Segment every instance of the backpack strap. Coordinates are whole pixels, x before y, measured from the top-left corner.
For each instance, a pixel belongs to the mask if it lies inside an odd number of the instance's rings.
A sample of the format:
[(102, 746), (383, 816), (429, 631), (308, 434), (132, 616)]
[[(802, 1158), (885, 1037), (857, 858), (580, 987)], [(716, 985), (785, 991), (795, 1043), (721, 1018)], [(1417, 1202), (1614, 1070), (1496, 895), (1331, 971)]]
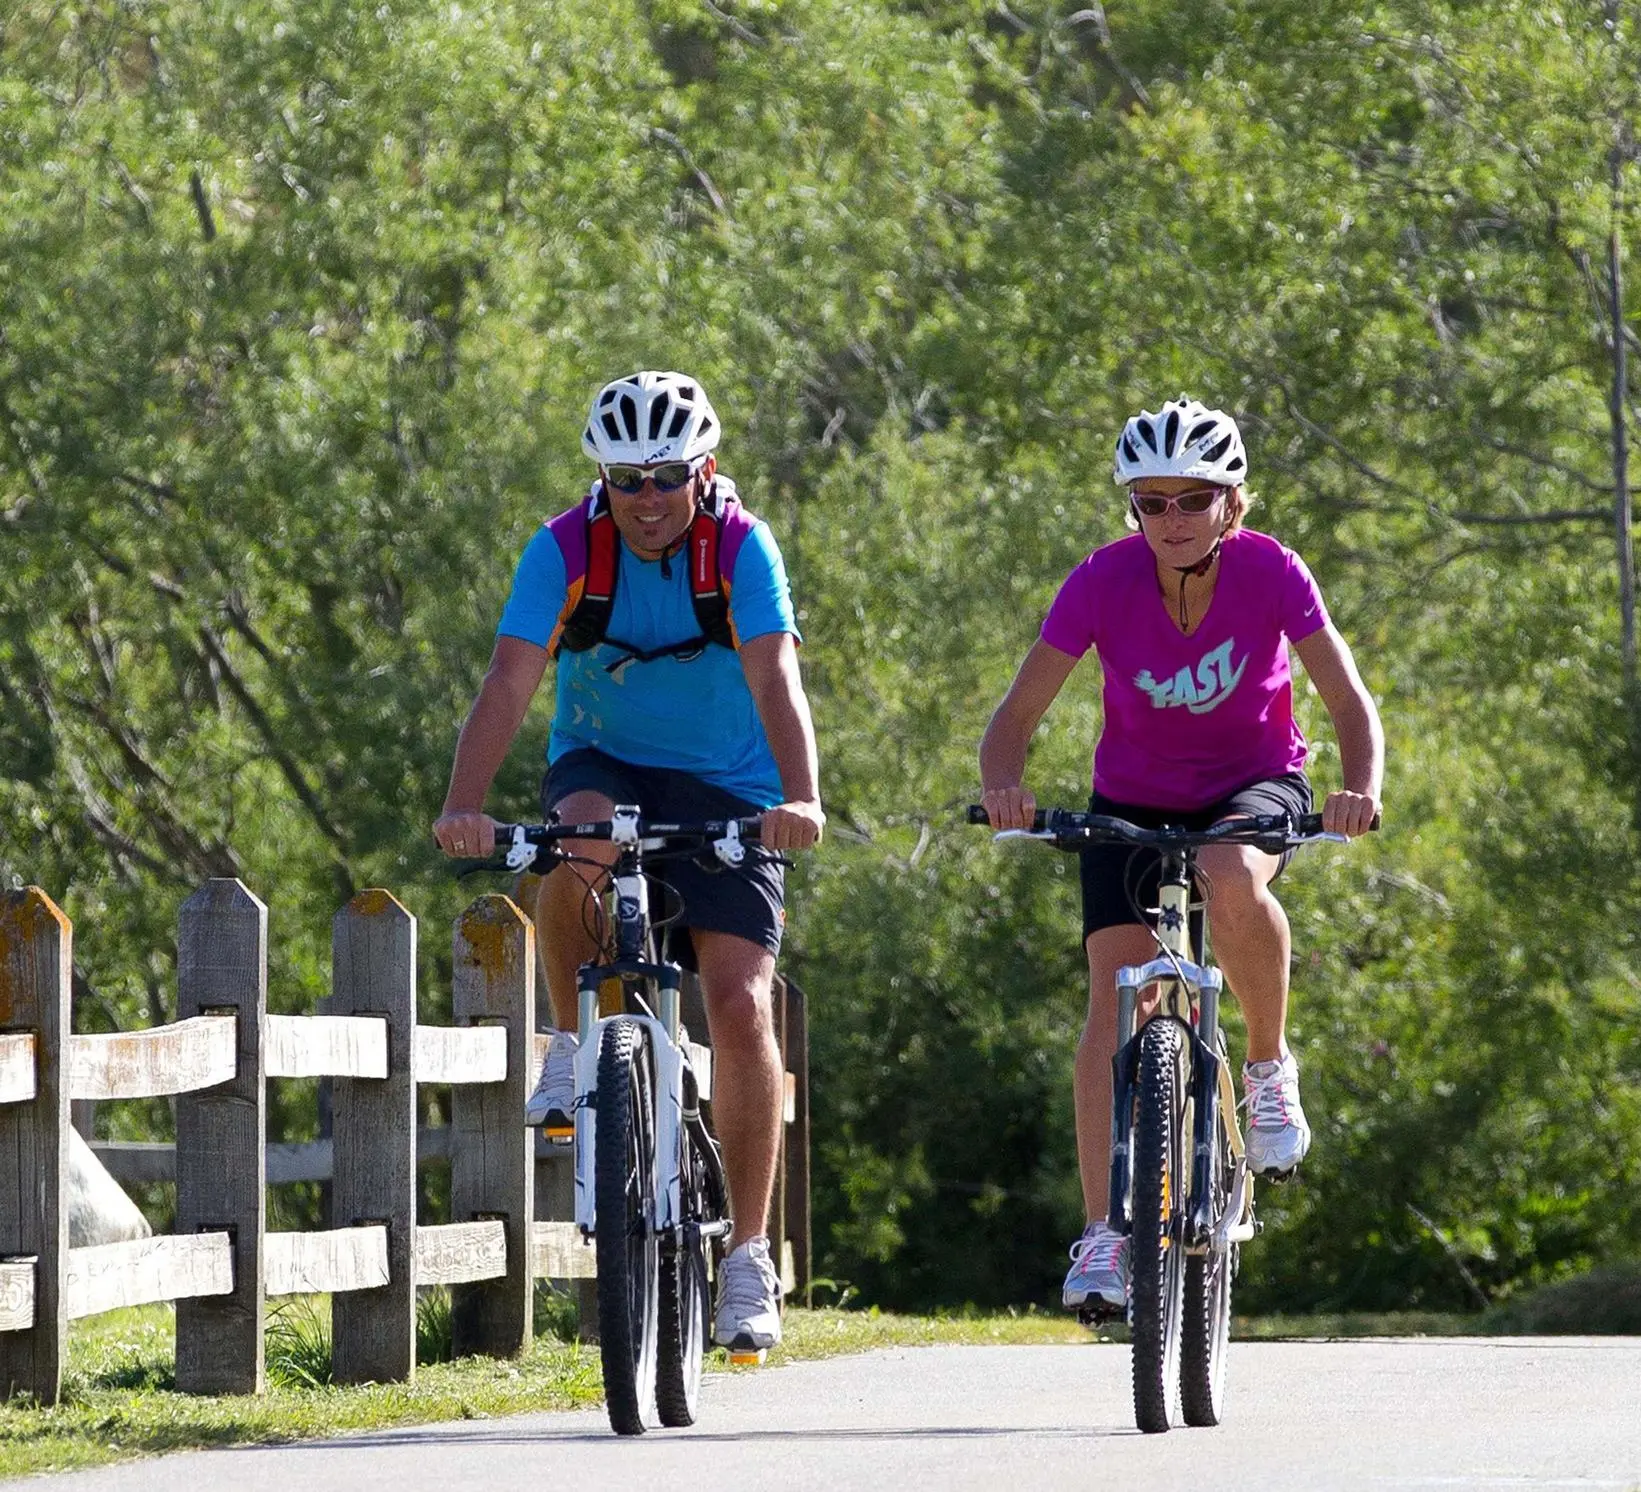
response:
[(547, 525), (558, 543), (565, 567), (567, 587), (566, 599), (547, 645), (549, 656), (556, 659), (561, 651), (586, 651), (603, 639), (613, 608), (620, 558), (620, 540), (600, 485), (596, 483), (582, 502), (551, 519)]
[(691, 598), (700, 635), (655, 649), (643, 649), (608, 634), (619, 577), (621, 542), (601, 484), (595, 484), (584, 501), (548, 522), (563, 556), (567, 581), (567, 597), (547, 646), (553, 659), (562, 651), (584, 652), (604, 641), (624, 653), (606, 668), (615, 673), (631, 663), (672, 656), (688, 662), (712, 643), (736, 650), (739, 645), (729, 607), (731, 580), (740, 549), (756, 521), (740, 504), (733, 481), (719, 476), (694, 516), (685, 543)]
[(707, 503), (702, 504), (692, 524), (688, 545), (691, 597), (702, 635), (710, 641), (735, 650), (740, 646), (729, 607), (735, 565), (743, 543), (756, 521), (741, 505), (733, 482), (726, 477), (717, 477)]

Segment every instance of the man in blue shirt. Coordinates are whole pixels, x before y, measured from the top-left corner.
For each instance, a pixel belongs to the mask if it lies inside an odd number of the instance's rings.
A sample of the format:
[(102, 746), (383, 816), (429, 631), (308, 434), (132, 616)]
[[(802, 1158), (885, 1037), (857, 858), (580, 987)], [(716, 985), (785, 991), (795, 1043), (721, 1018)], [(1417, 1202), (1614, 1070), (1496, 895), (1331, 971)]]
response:
[[(486, 796), (550, 662), (556, 660), (555, 702), (541, 806), (569, 823), (608, 819), (616, 803), (637, 803), (646, 817), (682, 821), (762, 814), (761, 844), (773, 852), (812, 847), (823, 831), (814, 730), (797, 663), (798, 636), (784, 564), (768, 526), (740, 509), (731, 483), (716, 474), (719, 419), (696, 380), (676, 373), (641, 371), (607, 384), (594, 399), (582, 445), (599, 468), (588, 499), (539, 529), (520, 559), (487, 674), (457, 743), (449, 791), (433, 834), (446, 853), (468, 859), (493, 853), (495, 821), (482, 812)], [(674, 928), (687, 929), (700, 974), (714, 1049), (713, 1112), (728, 1179), (734, 1223), (713, 1331), (723, 1345), (755, 1351), (780, 1341), (779, 1283), (765, 1231), (781, 1132), (783, 1080), (771, 1009), (772, 980), (784, 922), (784, 874), (779, 862), (750, 854), (742, 868), (709, 870), (688, 859), (664, 862), (663, 877), (684, 908)], [(535, 917), (557, 1033), (527, 1117), (550, 1128), (568, 1123), (577, 1017), (576, 969), (597, 952), (583, 916), (591, 872), (562, 864), (542, 881)], [(708, 580), (691, 588), (693, 538), (702, 512), (718, 516), (700, 542), (716, 537), (727, 611)], [(594, 842), (571, 845), (577, 854), (609, 863), (614, 847)]]

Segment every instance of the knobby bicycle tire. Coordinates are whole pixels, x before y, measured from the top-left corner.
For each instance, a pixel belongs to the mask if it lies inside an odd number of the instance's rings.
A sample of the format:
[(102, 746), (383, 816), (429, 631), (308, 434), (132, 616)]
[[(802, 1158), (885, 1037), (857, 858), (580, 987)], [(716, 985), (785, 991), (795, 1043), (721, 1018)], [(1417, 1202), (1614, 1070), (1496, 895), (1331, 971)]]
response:
[(1184, 1103), (1180, 1088), (1182, 1030), (1175, 1021), (1164, 1018), (1151, 1021), (1142, 1031), (1136, 1086), (1133, 1147), (1131, 1270), (1132, 1308), (1131, 1323), (1133, 1392), (1136, 1423), (1146, 1434), (1166, 1431), (1178, 1416), (1180, 1389), (1179, 1355), (1185, 1248), (1177, 1220), (1183, 1216), (1186, 1142), (1182, 1133)]
[[(1185, 1272), (1181, 1347), (1182, 1410), (1185, 1423), (1194, 1427), (1219, 1425), (1223, 1414), (1232, 1289), (1238, 1262), (1238, 1245), (1230, 1242), (1221, 1253), (1210, 1247), (1206, 1253), (1188, 1255)], [(1214, 1160), (1211, 1175), (1212, 1217), (1216, 1228), (1223, 1219), (1229, 1200), (1235, 1165), (1229, 1130), (1230, 1117), (1216, 1104)], [(1225, 1061), (1223, 1038), (1220, 1039), (1220, 1058)]]
[(657, 1403), (661, 1424), (672, 1428), (692, 1425), (696, 1419), (704, 1355), (709, 1341), (711, 1304), (707, 1253), (708, 1241), (692, 1226), (712, 1220), (707, 1173), (708, 1160), (688, 1124), (679, 1127), (682, 1228), (662, 1246), (659, 1291), (659, 1323), (657, 1377)]
[(653, 1089), (645, 1029), (636, 1021), (617, 1017), (604, 1025), (598, 1060), (595, 1139), (595, 1187), (597, 1290), (601, 1360), (609, 1420), (617, 1434), (640, 1435), (656, 1417), (659, 1244), (650, 1219), (656, 1166)]

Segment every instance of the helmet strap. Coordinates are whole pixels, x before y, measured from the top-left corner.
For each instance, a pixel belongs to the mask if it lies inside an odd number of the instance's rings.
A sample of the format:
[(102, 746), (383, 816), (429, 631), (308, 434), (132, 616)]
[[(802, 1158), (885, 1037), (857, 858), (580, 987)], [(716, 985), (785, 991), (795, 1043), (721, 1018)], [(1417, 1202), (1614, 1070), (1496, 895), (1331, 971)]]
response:
[(1206, 555), (1193, 565), (1172, 567), (1183, 576), (1202, 576), (1207, 574), (1220, 552), (1223, 542), (1223, 535), (1221, 535)]
[(1172, 567), (1181, 578), (1177, 603), (1179, 624), (1183, 631), (1189, 627), (1189, 613), (1186, 601), (1186, 587), (1190, 578), (1206, 576), (1219, 556), (1225, 535), (1221, 534), (1206, 555), (1193, 565)]

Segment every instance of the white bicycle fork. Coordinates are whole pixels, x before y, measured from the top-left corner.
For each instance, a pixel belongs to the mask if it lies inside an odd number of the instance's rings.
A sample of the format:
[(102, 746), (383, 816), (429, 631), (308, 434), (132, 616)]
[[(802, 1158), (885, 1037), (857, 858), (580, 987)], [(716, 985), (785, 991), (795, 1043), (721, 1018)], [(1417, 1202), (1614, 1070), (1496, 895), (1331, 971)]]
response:
[(655, 1076), (655, 1194), (649, 1206), (651, 1227), (657, 1231), (677, 1227), (681, 1219), (680, 1137), (682, 1128), (683, 1054), (667, 1037), (663, 1022), (647, 1015), (598, 1018), (581, 1028), (588, 1032), (575, 1056), (576, 1107), (575, 1112), (575, 1220), (583, 1235), (590, 1238), (596, 1230), (595, 1185), (596, 1097), (599, 1048), (604, 1028), (617, 1018), (636, 1022), (647, 1029)]

